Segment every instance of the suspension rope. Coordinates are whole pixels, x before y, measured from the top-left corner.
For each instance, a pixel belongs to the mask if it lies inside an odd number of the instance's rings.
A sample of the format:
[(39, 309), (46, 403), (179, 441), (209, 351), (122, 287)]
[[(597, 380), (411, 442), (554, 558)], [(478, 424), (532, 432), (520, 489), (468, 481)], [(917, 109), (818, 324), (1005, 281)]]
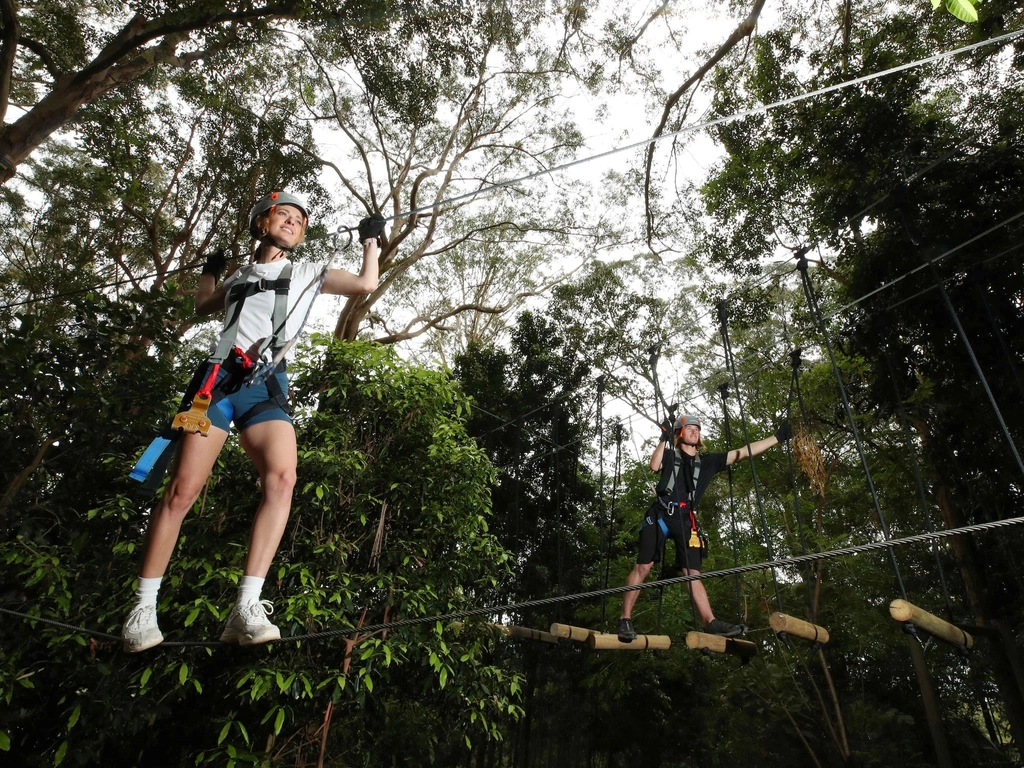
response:
[[(1009, 33), (853, 79), (811, 91), (764, 105), (688, 126), (674, 132), (666, 133), (589, 156), (553, 166), (524, 176), (496, 183), (464, 194), (434, 202), (387, 218), (391, 220), (413, 216), (524, 183), (540, 177), (550, 176), (573, 167), (603, 159), (610, 156), (643, 148), (656, 143), (761, 114), (769, 111), (894, 74), (943, 60), (984, 47), (1008, 42), (1024, 33), (1024, 29)], [(111, 287), (133, 281), (125, 280), (84, 289), (0, 305), (0, 311), (37, 301), (58, 299), (68, 295)], [(952, 156), (959, 149), (953, 149), (910, 178), (916, 178)], [(311, 236), (309, 240), (337, 237), (354, 229), (350, 227), (342, 227), (319, 236)], [(868, 212), (887, 198), (887, 194), (844, 221), (852, 221)], [(154, 273), (138, 279), (171, 275), (195, 267), (182, 267), (165, 273)]]
[[(798, 264), (801, 275), (805, 295), (812, 317), (816, 320), (821, 337), (824, 342), (837, 384), (858, 454), (865, 474), (874, 508), (878, 517), (882, 535), (887, 542), (890, 538), (889, 530), (879, 502), (878, 496), (866, 457), (846, 390), (818, 304), (808, 272), (808, 263), (805, 255), (801, 255)], [(889, 555), (896, 579), (904, 599), (908, 598), (893, 548), (889, 548)]]
[[(738, 538), (736, 516), (733, 469), (732, 465), (726, 465), (729, 491), (729, 504), (731, 528), (731, 540), (734, 563), (734, 567), (738, 566)], [(727, 448), (732, 445), (731, 427), (727, 404), (728, 384), (724, 382), (718, 387), (721, 397), (724, 423), (724, 441)], [(743, 609), (741, 585), (741, 580), (737, 574), (735, 581), (735, 591), (737, 606), (737, 619), (739, 623), (744, 623), (745, 613)]]
[[(929, 543), (954, 536), (990, 531), (1024, 523), (1022, 516), (880, 541), (870, 542), (852, 546), (714, 571), (680, 576), (634, 585), (624, 585), (579, 593), (535, 599), (497, 606), (480, 607), (463, 611), (397, 620), (359, 627), (341, 628), (285, 637), (276, 642), (295, 642), (350, 635), (360, 632), (369, 634), (377, 632), (440, 622), (447, 622), (482, 616), (503, 615), (534, 608), (622, 593), (750, 573), (776, 568), (795, 566), (799, 567), (809, 563), (921, 543)], [(32, 622), (39, 622), (87, 635), (120, 642), (120, 637), (61, 622), (0, 607), (0, 614), (17, 617)], [(212, 641), (165, 641), (161, 645), (171, 647), (224, 647), (223, 643)]]
[[(717, 306), (719, 323), (719, 328), (725, 354), (727, 369), (731, 371), (737, 401), (744, 441), (747, 447), (756, 506), (762, 527), (764, 540), (769, 560), (775, 559), (771, 542), (768, 523), (761, 495), (754, 457), (752, 453), (750, 436), (742, 398), (739, 391), (739, 381), (728, 332), (728, 315), (727, 306), (724, 300), (718, 302)], [(775, 570), (773, 567), (771, 573), (778, 610), (784, 613), (782, 598)]]
[(500, 182), (469, 192), (415, 208), (390, 218), (405, 218), (479, 197), (581, 165), (622, 153), (645, 148), (651, 145), (717, 126), (727, 124), (753, 116), (764, 114), (772, 110), (866, 83), (897, 73), (940, 61), (990, 45), (1007, 42), (1023, 34), (1024, 30), (1018, 30), (1006, 34), (872, 73), (847, 81), (820, 88), (770, 103), (691, 125), (676, 131), (659, 135), (543, 169), (527, 175)]
[[(796, 394), (801, 417), (801, 424), (809, 429), (809, 424), (799, 382), (799, 371), (801, 364), (801, 350), (794, 348), (790, 353), (791, 371), (792, 371), (789, 395), (787, 399), (787, 419), (792, 426), (791, 409), (794, 393)], [(794, 507), (797, 523), (801, 554), (806, 554), (807, 548), (802, 517), (802, 513), (794, 463), (792, 439), (783, 447), (787, 458), (789, 478), (794, 501)], [(817, 608), (812, 584), (815, 580), (813, 571), (801, 569), (807, 588), (808, 609), (812, 624), (816, 622)]]
[[(903, 433), (906, 444), (906, 449), (911, 459), (911, 465), (927, 531), (931, 532), (935, 529), (922, 477), (919, 463), (910, 428), (908, 415), (904, 407), (902, 394), (891, 353), (887, 343), (883, 343), (882, 353), (895, 396), (897, 414)], [(932, 548), (934, 553), (948, 620), (952, 623), (954, 614), (943, 565), (941, 560), (939, 547), (933, 543)]]

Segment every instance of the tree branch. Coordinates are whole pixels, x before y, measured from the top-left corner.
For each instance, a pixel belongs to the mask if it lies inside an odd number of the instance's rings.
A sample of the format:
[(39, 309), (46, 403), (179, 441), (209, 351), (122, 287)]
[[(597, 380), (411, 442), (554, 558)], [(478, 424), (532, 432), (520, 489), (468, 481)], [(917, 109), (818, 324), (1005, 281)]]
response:
[[(688, 90), (701, 79), (743, 39), (750, 36), (753, 32), (760, 13), (766, 0), (755, 0), (754, 4), (747, 16), (713, 55), (670, 96), (665, 105), (661, 119), (651, 138), (656, 140), (663, 132), (670, 116), (677, 103)], [(648, 146), (646, 162), (644, 191), (645, 209), (647, 224), (647, 245), (653, 252), (653, 216), (650, 197), (651, 179), (651, 172), (656, 143), (652, 141)]]
[(0, 0), (0, 21), (3, 27), (0, 37), (0, 122), (6, 115), (9, 104), (10, 93), (20, 29), (13, 0)]

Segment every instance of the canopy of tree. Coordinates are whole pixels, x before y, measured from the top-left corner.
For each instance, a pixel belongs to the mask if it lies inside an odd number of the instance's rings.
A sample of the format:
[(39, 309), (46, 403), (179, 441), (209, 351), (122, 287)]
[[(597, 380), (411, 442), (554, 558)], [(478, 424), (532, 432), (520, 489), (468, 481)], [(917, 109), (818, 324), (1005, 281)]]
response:
[[(492, 623), (547, 629), (553, 621), (614, 633), (621, 596), (567, 597), (623, 584), (635, 561), (637, 530), (653, 495), (648, 463), (667, 404), (703, 415), (706, 450), (725, 450), (773, 433), (784, 417), (796, 425), (790, 447), (745, 462), (712, 482), (699, 514), (712, 546), (704, 571), (1024, 515), (1024, 268), (1019, 251), (1024, 222), (1024, 35), (808, 99), (801, 95), (1023, 29), (1021, 10), (1010, 0), (880, 3), (662, 5), (390, 2), (0, 3), (0, 328), (0, 698), (0, 759), (12, 765), (607, 766), (1020, 765), (1024, 735), (1024, 572), (1018, 527), (705, 581), (718, 617), (748, 624), (759, 654), (747, 664), (685, 651), (681, 637), (696, 624), (685, 587), (645, 588), (633, 618), (639, 631), (671, 635), (672, 651), (628, 654), (522, 641), (494, 631)], [(193, 313), (199, 266), (219, 247), (238, 265), (251, 258), (248, 206), (270, 188), (307, 195), (313, 224), (301, 260), (349, 259), (344, 231), (372, 211), (388, 218), (378, 290), (322, 309), (292, 371), (300, 472), (289, 526), (265, 588), (285, 640), (249, 650), (213, 642), (241, 573), (244, 540), (261, 491), (243, 450), (231, 440), (187, 522), (160, 598), (166, 644), (138, 656), (124, 653), (115, 638), (131, 597), (148, 509), (125, 475), (166, 419), (216, 327)], [(977, 632), (971, 656), (907, 636), (887, 612), (898, 596)], [(832, 639), (823, 650), (774, 637), (767, 617), (778, 610), (828, 627)], [(938, 701), (939, 732), (931, 728), (912, 660), (924, 658)], [(605, 130), (620, 144), (650, 136), (615, 164), (590, 145)], [(725, 357), (719, 304), (733, 357)]]

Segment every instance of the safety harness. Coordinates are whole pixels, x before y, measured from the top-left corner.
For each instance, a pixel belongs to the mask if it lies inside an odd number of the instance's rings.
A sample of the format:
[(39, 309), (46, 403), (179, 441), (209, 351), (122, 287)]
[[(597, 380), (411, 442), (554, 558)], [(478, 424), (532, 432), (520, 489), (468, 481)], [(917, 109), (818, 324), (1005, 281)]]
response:
[(698, 529), (695, 513), (695, 496), (701, 469), (701, 460), (699, 452), (694, 457), (692, 479), (692, 484), (687, 490), (687, 501), (681, 504), (666, 500), (673, 494), (681, 468), (684, 462), (683, 453), (672, 446), (673, 464), (670, 472), (663, 473), (656, 489), (657, 503), (656, 521), (664, 537), (668, 538), (669, 528), (663, 517), (663, 510), (670, 516), (684, 509), (689, 513), (690, 535), (688, 546), (702, 550), (703, 555), (707, 550), (707, 541)]
[[(130, 473), (131, 478), (143, 484), (141, 490), (145, 495), (153, 495), (161, 483), (179, 438), (183, 432), (196, 432), (207, 436), (211, 425), (208, 408), (239, 389), (244, 384), (250, 385), (265, 382), (271, 398), (258, 403), (233, 420), (240, 430), (259, 413), (276, 408), (291, 412), (287, 397), (274, 374), (287, 370), (282, 353), (286, 344), (278, 340), (286, 327), (288, 315), (288, 296), (291, 284), (292, 263), (285, 263), (276, 280), (248, 280), (254, 269), (253, 264), (242, 269), (239, 279), (228, 292), (227, 319), (216, 350), (195, 372), (182, 400), (182, 406), (170, 423), (151, 443)], [(275, 297), (272, 318), (273, 333), (262, 341), (253, 357), (235, 345), (241, 313), (247, 298), (265, 291), (274, 291)], [(274, 360), (272, 364), (261, 364), (262, 356), (269, 350)]]

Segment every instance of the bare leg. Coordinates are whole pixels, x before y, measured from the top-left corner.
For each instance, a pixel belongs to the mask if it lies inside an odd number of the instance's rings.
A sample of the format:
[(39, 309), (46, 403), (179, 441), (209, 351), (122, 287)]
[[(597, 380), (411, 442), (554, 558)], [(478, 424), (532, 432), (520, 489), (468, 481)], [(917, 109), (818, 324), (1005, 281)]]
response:
[[(652, 567), (653, 563), (639, 564), (638, 562), (628, 576), (626, 584), (630, 586), (642, 584), (645, 580)], [(640, 594), (640, 590), (635, 590), (624, 593), (621, 618), (631, 618), (631, 614), (634, 606)]]
[[(714, 620), (714, 616), (702, 580), (697, 580), (687, 583), (698, 614), (705, 625)], [(701, 571), (693, 569), (684, 569), (684, 575), (698, 575)]]
[(253, 461), (260, 475), (263, 495), (253, 523), (244, 574), (248, 576), (266, 577), (285, 529), (289, 514), (293, 489), (296, 481), (297, 452), (294, 428), (288, 421), (269, 421), (247, 427), (241, 434), (240, 441), (243, 448)]
[(145, 550), (140, 575), (145, 578), (156, 578), (164, 575), (178, 538), (184, 517), (191, 509), (203, 488), (219, 453), (227, 439), (228, 433), (216, 427), (211, 427), (208, 437), (193, 433), (183, 434), (180, 454), (168, 488), (150, 519)]

